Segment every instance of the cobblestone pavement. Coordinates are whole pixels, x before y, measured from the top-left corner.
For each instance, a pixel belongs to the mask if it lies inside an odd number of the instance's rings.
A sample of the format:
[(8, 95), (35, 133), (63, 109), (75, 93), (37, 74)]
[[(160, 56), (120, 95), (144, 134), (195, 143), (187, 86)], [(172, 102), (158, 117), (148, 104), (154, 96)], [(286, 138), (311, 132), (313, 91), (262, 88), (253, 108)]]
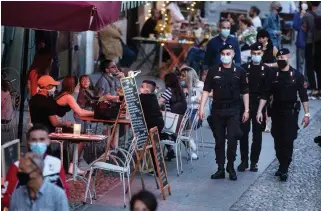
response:
[(258, 210), (262, 211), (266, 210), (273, 211), (285, 211), (289, 210), (294, 211), (321, 211), (321, 147), (314, 143), (313, 139), (320, 133), (321, 123), (321, 110), (319, 110), (314, 118), (310, 127), (301, 132), (295, 143), (295, 148), (293, 160), (290, 168), (288, 181), (286, 183), (278, 182), (278, 178), (273, 175), (278, 167), (278, 162), (276, 159), (257, 180), (249, 188), (230, 209), (232, 211), (254, 211)]

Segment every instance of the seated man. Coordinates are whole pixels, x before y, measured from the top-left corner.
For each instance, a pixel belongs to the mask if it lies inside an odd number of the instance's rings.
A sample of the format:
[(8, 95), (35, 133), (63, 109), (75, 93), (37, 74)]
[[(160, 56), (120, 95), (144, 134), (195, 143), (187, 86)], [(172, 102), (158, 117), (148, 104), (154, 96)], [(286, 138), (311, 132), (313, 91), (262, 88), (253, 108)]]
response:
[[(48, 131), (44, 126), (40, 125), (34, 125), (27, 133), (27, 140), (29, 151), (30, 151), (44, 158), (43, 177), (49, 181), (55, 184), (65, 190), (67, 196), (68, 194), (68, 186), (67, 186), (65, 173), (61, 163), (60, 159), (51, 156), (46, 154), (47, 148), (50, 143), (50, 140), (48, 136)], [(12, 197), (12, 193), (19, 187), (23, 185), (17, 176), (19, 164), (21, 162), (17, 161), (11, 165), (6, 176), (6, 180), (4, 184), (4, 188), (2, 190), (2, 207), (8, 207)]]
[(95, 86), (97, 93), (98, 96), (103, 96), (105, 101), (117, 101), (119, 100), (119, 96), (117, 96), (117, 91), (122, 88), (121, 87), (120, 82), (120, 78), (124, 78), (124, 73), (120, 72), (117, 67), (115, 63), (111, 60), (105, 60), (101, 62), (101, 68), (102, 74)]
[[(155, 93), (156, 85), (157, 84), (153, 81), (148, 80), (144, 80), (140, 88), (140, 92), (141, 94), (139, 95), (144, 115), (148, 130), (156, 126), (158, 129), (160, 135), (162, 130), (164, 126), (164, 122), (162, 114), (159, 106), (157, 97)], [(155, 163), (153, 150), (151, 147), (150, 151), (152, 158), (153, 163), (156, 173), (156, 163)]]
[(55, 101), (52, 97), (56, 89), (56, 86), (60, 84), (59, 82), (55, 81), (52, 77), (48, 75), (44, 75), (39, 78), (37, 83), (38, 83), (39, 90), (37, 94), (32, 97), (29, 103), (30, 112), (31, 120), (32, 124), (42, 124), (48, 129), (50, 133), (55, 131), (55, 127), (66, 127), (70, 128), (72, 125), (69, 121), (64, 122), (58, 119), (56, 115), (56, 109), (57, 105)]
[(163, 129), (164, 125), (164, 122), (162, 114), (159, 106), (157, 97), (155, 93), (156, 85), (155, 81), (145, 80), (142, 83), (140, 90), (141, 94), (140, 95), (140, 99), (144, 115), (148, 130), (156, 126), (157, 126), (159, 132), (160, 134)]
[(20, 159), (19, 167), (19, 171), (17, 172), (17, 176), (21, 185), (20, 187), (15, 190), (12, 196), (10, 203), (10, 211), (18, 211), (22, 210), (26, 211), (39, 210), (55, 210), (68, 211), (69, 207), (67, 197), (63, 190), (57, 186), (53, 184), (48, 180), (43, 177), (43, 171), (46, 171), (46, 167), (43, 158), (32, 152), (29, 152)]

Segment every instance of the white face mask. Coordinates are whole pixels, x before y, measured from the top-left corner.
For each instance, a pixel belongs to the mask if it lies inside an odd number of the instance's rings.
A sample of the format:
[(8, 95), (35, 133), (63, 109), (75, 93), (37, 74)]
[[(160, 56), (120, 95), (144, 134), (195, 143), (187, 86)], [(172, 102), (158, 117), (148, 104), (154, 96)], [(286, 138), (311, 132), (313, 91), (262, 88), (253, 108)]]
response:
[(301, 6), (302, 10), (306, 11), (308, 9), (308, 5), (306, 3), (302, 3)]
[(53, 89), (47, 90), (48, 94), (48, 96), (53, 96), (56, 90), (56, 87), (51, 88)]

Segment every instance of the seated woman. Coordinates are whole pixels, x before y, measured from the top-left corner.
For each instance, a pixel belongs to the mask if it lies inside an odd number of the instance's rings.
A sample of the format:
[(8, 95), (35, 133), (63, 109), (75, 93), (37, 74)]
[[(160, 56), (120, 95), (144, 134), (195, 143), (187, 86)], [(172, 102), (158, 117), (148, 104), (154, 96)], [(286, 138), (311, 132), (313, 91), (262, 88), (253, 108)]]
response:
[(13, 116), (13, 105), (11, 96), (10, 91), (10, 85), (8, 81), (1, 80), (1, 124), (7, 124), (12, 120)]
[[(164, 106), (165, 104), (165, 109), (166, 111), (182, 115), (184, 115), (187, 109), (187, 104), (186, 100), (185, 95), (179, 83), (178, 77), (177, 77), (175, 73), (169, 73), (167, 74), (166, 74), (164, 79), (165, 81), (165, 85), (166, 89), (159, 99), (158, 101), (160, 106)], [(168, 151), (167, 158), (169, 161), (173, 158), (175, 157), (174, 150), (168, 147)]]
[[(90, 75), (82, 75), (79, 80), (80, 82), (79, 87), (80, 87), (77, 99), (77, 102), (80, 108), (83, 109), (89, 110), (93, 110), (94, 105), (98, 103), (99, 97), (97, 96), (95, 96), (95, 89), (93, 86), (93, 84), (89, 76)], [(87, 128), (87, 126), (85, 122), (80, 120), (80, 118), (78, 114), (76, 113), (74, 113), (74, 118), (77, 123), (82, 124), (82, 128)]]
[[(57, 105), (56, 114), (61, 117), (65, 116), (65, 114), (71, 110), (73, 110), (78, 116), (83, 117), (87, 117), (94, 116), (94, 112), (83, 109), (78, 105), (73, 95), (74, 95), (74, 91), (76, 86), (75, 80), (73, 76), (66, 76), (62, 82), (62, 87), (61, 91), (57, 94), (55, 98)], [(84, 143), (80, 143), (78, 147), (78, 156), (80, 156), (82, 152), (84, 147)], [(73, 172), (73, 164), (72, 161), (69, 167), (68, 173), (72, 174)], [(78, 174), (82, 174), (86, 172), (79, 169), (78, 170)]]
[[(193, 68), (187, 67), (185, 67), (181, 69), (181, 75), (180, 79), (181, 81), (181, 85), (184, 89), (185, 95), (186, 93), (187, 102), (187, 106), (192, 109), (192, 114), (190, 120), (192, 122), (197, 112), (199, 105), (200, 100), (204, 85), (204, 82), (200, 81), (196, 72)], [(197, 159), (197, 156), (195, 152), (196, 150), (196, 145), (193, 139), (190, 139), (190, 146), (193, 151), (194, 151), (191, 155), (192, 159)], [(197, 129), (201, 126), (202, 122), (200, 120), (197, 125)]]

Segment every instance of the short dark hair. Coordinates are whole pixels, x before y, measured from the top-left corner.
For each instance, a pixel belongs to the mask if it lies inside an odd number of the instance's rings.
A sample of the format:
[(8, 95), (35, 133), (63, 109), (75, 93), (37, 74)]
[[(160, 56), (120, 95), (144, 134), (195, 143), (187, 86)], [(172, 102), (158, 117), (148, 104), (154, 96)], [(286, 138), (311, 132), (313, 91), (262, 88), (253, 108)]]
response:
[(109, 65), (112, 61), (113, 63), (113, 61), (109, 59), (104, 59), (106, 60), (101, 61), (100, 66), (101, 71), (104, 72), (105, 72), (105, 70)]
[(141, 83), (145, 83), (148, 84), (152, 86), (152, 90), (151, 91), (152, 93), (155, 92), (156, 87), (156, 83), (154, 81), (150, 80), (145, 80)]
[(141, 191), (133, 196), (130, 202), (130, 210), (133, 211), (134, 209), (135, 202), (139, 200), (140, 201), (141, 201), (145, 204), (149, 211), (156, 211), (158, 203), (157, 205), (157, 202), (156, 197), (151, 192), (144, 190)]
[(258, 17), (260, 13), (260, 9), (258, 7), (254, 6), (252, 6), (251, 9), (255, 11), (255, 12)]
[(12, 89), (11, 84), (8, 80), (3, 80), (2, 78), (1, 83), (1, 90), (5, 92), (7, 92), (7, 91), (11, 92), (11, 87)]
[(30, 134), (34, 131), (38, 130), (47, 132), (48, 134), (49, 132), (49, 130), (44, 125), (40, 124), (36, 124), (34, 125), (28, 130), (26, 136), (28, 141), (29, 137), (30, 139)]
[(320, 5), (320, 1), (310, 1), (311, 5), (314, 7), (318, 7)]

